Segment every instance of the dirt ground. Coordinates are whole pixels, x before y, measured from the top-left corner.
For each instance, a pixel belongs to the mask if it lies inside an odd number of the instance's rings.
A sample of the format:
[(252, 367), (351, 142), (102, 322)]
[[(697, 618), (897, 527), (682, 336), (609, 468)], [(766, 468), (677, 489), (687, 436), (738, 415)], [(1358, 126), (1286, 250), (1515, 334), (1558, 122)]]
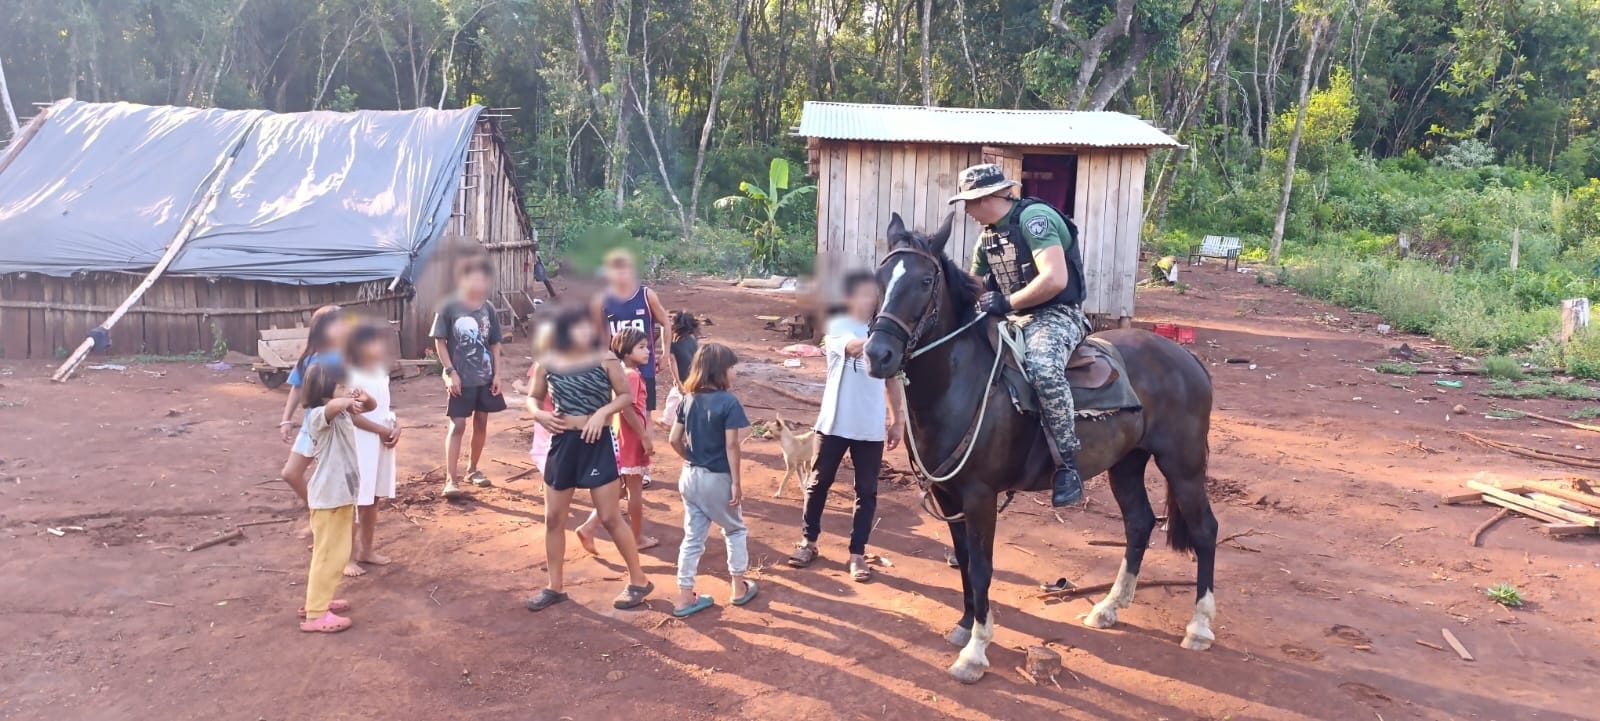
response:
[[(1251, 532), (1218, 551), (1216, 647), (1196, 654), (1177, 646), (1194, 601), (1192, 588), (1145, 588), (1111, 631), (1081, 626), (1089, 600), (1049, 603), (1035, 598), (1037, 584), (1063, 576), (1083, 584), (1112, 580), (1122, 549), (1090, 543), (1123, 536), (1104, 478), (1091, 480), (1087, 509), (1054, 513), (1038, 498), (1022, 497), (1002, 516), (995, 591), (999, 628), (989, 676), (963, 687), (944, 673), (955, 653), (941, 638), (959, 615), (959, 578), (943, 563), (944, 527), (917, 510), (914, 485), (885, 483), (873, 545), (890, 561), (869, 585), (850, 583), (841, 568), (851, 495), (843, 482), (829, 505), (821, 565), (795, 572), (780, 563), (799, 536), (798, 486), (771, 497), (783, 464), (775, 441), (747, 443), (747, 516), (762, 595), (750, 608), (727, 607), (721, 544), (712, 542), (701, 569), (720, 606), (685, 622), (667, 615), (680, 527), (674, 464), (658, 456), (647, 501), (647, 531), (665, 542), (647, 553), (646, 569), (661, 590), (643, 612), (610, 609), (623, 575), (614, 548), (591, 560), (569, 542), (570, 603), (534, 616), (521, 603), (543, 583), (541, 481), (526, 469), (530, 422), (520, 405), (494, 419), (484, 469), (500, 483), (459, 504), (439, 500), (443, 389), (433, 376), (396, 383), (395, 408), (408, 427), (401, 446), (401, 497), (382, 511), (379, 540), (398, 561), (345, 584), (356, 628), (334, 637), (295, 630), (307, 556), (293, 495), (272, 480), (287, 450), (274, 433), (284, 391), (266, 391), (247, 370), (174, 363), (85, 372), (65, 385), (50, 384), (48, 363), (0, 361), (0, 639), (0, 719), (75, 719), (791, 719), (1600, 719), (1599, 539), (1553, 540), (1519, 517), (1502, 522), (1474, 549), (1465, 539), (1493, 508), (1439, 505), (1438, 498), (1472, 478), (1563, 478), (1568, 472), (1472, 445), (1458, 430), (1567, 453), (1600, 444), (1584, 431), (1489, 417), (1478, 377), (1459, 390), (1369, 370), (1402, 340), (1447, 359), (1449, 352), (1422, 339), (1378, 336), (1375, 318), (1319, 304), (1212, 266), (1183, 270), (1188, 292), (1142, 291), (1139, 319), (1193, 324), (1216, 382), (1210, 488), (1223, 535)], [(706, 337), (733, 345), (747, 360), (740, 392), (755, 417), (811, 420), (815, 409), (771, 389), (806, 396), (822, 376), (818, 359), (785, 369), (775, 348), (787, 343), (753, 316), (791, 312), (789, 298), (703, 281), (660, 286), (668, 305), (710, 315)], [(1044, 642), (1062, 650), (1068, 672), (1038, 687), (1018, 673), (1026, 646)], [(1192, 579), (1193, 563), (1162, 547), (1147, 555), (1144, 579)], [(294, 522), (249, 526), (242, 541), (187, 553), (182, 548), (246, 521), (294, 518)], [(1529, 602), (1517, 611), (1492, 604), (1482, 589), (1512, 582)], [(1561, 416), (1581, 403), (1511, 400), (1506, 405)], [(1452, 631), (1478, 660), (1466, 663), (1442, 648), (1441, 628)], [(506, 354), (518, 370), (529, 362), (521, 340)]]

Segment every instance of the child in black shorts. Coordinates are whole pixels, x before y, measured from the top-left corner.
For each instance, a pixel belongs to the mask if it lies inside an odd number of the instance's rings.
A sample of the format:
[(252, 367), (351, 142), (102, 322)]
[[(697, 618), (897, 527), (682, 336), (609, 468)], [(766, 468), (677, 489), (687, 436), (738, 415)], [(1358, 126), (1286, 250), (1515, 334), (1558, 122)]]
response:
[(447, 476), (443, 494), (446, 498), (457, 498), (461, 493), (458, 483), (459, 456), (468, 418), (472, 423), (471, 449), (466, 479), (479, 487), (491, 486), (491, 482), (478, 468), (487, 436), (488, 414), (505, 410), (507, 406), (500, 387), (500, 347), (502, 332), (497, 313), (488, 300), (488, 285), (491, 269), (489, 259), (481, 254), (460, 260), (456, 269), (456, 294), (439, 306), (430, 334), (434, 341), (437, 356), (443, 365), (443, 377), (448, 396), (447, 414), (449, 425), (445, 464)]

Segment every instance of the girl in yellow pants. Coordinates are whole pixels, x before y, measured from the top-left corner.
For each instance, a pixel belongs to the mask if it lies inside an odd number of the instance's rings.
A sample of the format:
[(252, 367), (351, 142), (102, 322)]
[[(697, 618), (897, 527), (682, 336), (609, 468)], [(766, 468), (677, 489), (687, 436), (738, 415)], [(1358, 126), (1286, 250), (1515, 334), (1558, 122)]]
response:
[(335, 613), (348, 609), (349, 603), (334, 597), (345, 566), (350, 559), (354, 512), (359, 486), (359, 467), (351, 414), (369, 411), (375, 406), (373, 399), (360, 390), (346, 397), (334, 398), (343, 375), (340, 370), (326, 363), (310, 368), (301, 391), (308, 411), (307, 427), (312, 438), (317, 466), (306, 486), (313, 538), (313, 551), (308, 575), (301, 630), (309, 632), (338, 632), (350, 627), (351, 620)]

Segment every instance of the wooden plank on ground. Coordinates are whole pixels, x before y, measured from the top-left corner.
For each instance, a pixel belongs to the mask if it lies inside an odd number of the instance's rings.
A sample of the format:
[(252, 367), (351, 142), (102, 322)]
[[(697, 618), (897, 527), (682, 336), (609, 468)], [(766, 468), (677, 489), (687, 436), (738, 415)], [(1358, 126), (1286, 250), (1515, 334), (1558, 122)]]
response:
[(1523, 487), (1529, 490), (1534, 490), (1600, 511), (1600, 496), (1575, 490), (1551, 483), (1530, 481), (1523, 484)]
[(1447, 629), (1441, 629), (1443, 637), (1447, 643), (1458, 655), (1462, 660), (1471, 661), (1475, 660), (1462, 643)]
[(1586, 515), (1572, 512), (1553, 506), (1477, 481), (1468, 481), (1467, 486), (1484, 494), (1485, 500), (1496, 499), (1519, 505), (1541, 513), (1555, 521), (1580, 524), (1592, 527), (1600, 527), (1600, 519)]
[(1538, 527), (1542, 533), (1555, 537), (1561, 537), (1600, 534), (1600, 529), (1593, 528), (1579, 524), (1559, 523), (1545, 523)]

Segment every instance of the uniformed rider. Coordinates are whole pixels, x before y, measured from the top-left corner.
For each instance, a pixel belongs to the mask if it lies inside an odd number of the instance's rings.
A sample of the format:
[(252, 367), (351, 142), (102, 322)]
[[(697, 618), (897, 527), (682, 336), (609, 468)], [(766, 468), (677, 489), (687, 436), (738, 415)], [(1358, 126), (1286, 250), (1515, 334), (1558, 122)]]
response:
[(958, 192), (949, 202), (965, 201), (964, 211), (984, 228), (974, 252), (971, 272), (983, 279), (986, 291), (979, 298), (980, 311), (1010, 320), (1022, 330), (1028, 352), (1024, 366), (1037, 395), (1046, 429), (1058, 463), (1053, 478), (1052, 505), (1063, 506), (1077, 503), (1083, 496), (1083, 483), (1074, 456), (1081, 446), (1075, 431), (1075, 407), (1066, 374), (1067, 358), (1085, 337), (1089, 326), (1080, 306), (1085, 297), (1082, 262), (1075, 226), (1047, 202), (1032, 198), (1016, 198), (1012, 191), (1020, 182), (1006, 178), (998, 164), (981, 164), (962, 170)]

